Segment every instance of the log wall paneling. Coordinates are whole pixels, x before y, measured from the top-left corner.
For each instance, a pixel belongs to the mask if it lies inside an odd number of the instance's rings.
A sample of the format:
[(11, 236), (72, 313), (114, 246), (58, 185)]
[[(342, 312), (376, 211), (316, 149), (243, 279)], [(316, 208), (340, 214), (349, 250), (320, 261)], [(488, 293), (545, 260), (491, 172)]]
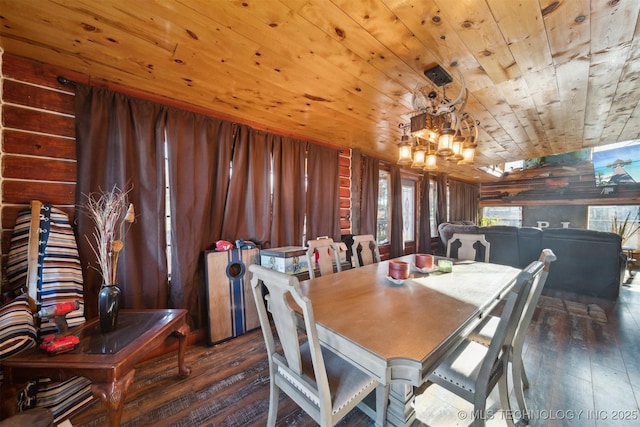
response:
[(58, 82), (56, 77), (65, 71), (14, 56), (3, 54), (1, 70), (2, 100), (2, 121), (0, 126), (1, 150), (1, 197), (0, 213), (2, 268), (4, 273), (11, 234), (18, 212), (29, 206), (31, 200), (35, 199), (56, 205), (72, 217), (74, 212), (76, 172), (75, 142), (74, 99), (73, 89)]
[(352, 226), (351, 217), (352, 219), (351, 204), (351, 157), (352, 153), (349, 151), (344, 151), (340, 153), (339, 164), (339, 170), (340, 178), (339, 182), (340, 190), (340, 198), (339, 202), (340, 208), (340, 230), (341, 234), (351, 234)]

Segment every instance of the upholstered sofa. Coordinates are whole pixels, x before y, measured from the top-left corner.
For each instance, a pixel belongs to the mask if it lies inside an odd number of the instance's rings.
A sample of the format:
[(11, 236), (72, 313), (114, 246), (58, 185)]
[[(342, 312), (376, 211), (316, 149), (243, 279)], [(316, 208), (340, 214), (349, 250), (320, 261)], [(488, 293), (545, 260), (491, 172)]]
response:
[(490, 262), (522, 268), (538, 258), (542, 249), (547, 248), (553, 250), (558, 259), (552, 266), (544, 288), (614, 300), (618, 297), (620, 287), (623, 283), (626, 264), (626, 256), (622, 250), (621, 236), (613, 233), (581, 229), (561, 228), (549, 228), (498, 226), (481, 227), (469, 224), (442, 223), (438, 228), (441, 241), (445, 249), (448, 241), (454, 233), (462, 233), (483, 234), (490, 245)]

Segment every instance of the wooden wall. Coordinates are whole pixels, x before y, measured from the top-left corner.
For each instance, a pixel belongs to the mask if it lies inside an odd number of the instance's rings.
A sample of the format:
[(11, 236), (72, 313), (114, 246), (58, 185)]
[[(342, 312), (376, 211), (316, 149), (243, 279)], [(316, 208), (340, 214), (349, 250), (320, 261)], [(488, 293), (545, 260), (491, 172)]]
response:
[(480, 207), (514, 205), (512, 206), (590, 205), (640, 204), (640, 186), (636, 185), (624, 186), (618, 186), (612, 194), (604, 194), (603, 187), (596, 187), (593, 165), (590, 161), (583, 161), (578, 163), (559, 165), (546, 166), (513, 172), (493, 183), (481, 184)]
[(31, 200), (35, 199), (54, 204), (70, 214), (73, 212), (76, 174), (74, 108), (74, 89), (56, 82), (56, 69), (8, 55), (3, 55), (1, 71), (2, 97), (2, 121), (0, 125), (1, 151), (1, 198), (0, 211), (2, 267), (3, 273), (12, 229), (19, 211), (29, 206)]
[[(76, 167), (74, 108), (74, 87), (59, 83), (57, 77), (62, 76), (75, 81), (105, 87), (131, 95), (202, 113), (207, 112), (148, 94), (139, 93), (127, 88), (114, 87), (90, 77), (0, 52), (1, 65), (0, 70), (2, 108), (0, 126), (1, 155), (0, 182), (0, 241), (2, 268), (4, 273), (11, 234), (18, 212), (29, 206), (31, 200), (38, 200), (58, 206), (72, 217), (74, 208)], [(351, 234), (351, 173), (350, 152), (346, 151), (340, 155), (340, 227), (343, 234)]]

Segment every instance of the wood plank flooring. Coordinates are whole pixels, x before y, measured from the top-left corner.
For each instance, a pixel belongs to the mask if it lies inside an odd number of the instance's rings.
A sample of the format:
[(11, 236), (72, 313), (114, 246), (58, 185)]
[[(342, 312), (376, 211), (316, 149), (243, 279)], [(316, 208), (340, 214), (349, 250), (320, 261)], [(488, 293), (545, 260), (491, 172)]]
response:
[[(636, 274), (630, 285), (623, 287), (619, 300), (615, 303), (578, 297), (574, 295), (550, 295), (588, 304), (595, 303), (604, 309), (607, 322), (550, 309), (538, 309), (529, 330), (524, 359), (531, 386), (525, 393), (531, 414), (531, 426), (638, 426), (640, 422), (640, 275)], [(188, 347), (186, 358), (193, 372), (187, 380), (177, 379), (177, 358), (174, 353), (139, 364), (125, 403), (122, 426), (265, 426), (267, 417), (269, 385), (268, 369), (262, 334), (257, 330), (216, 346), (196, 345)], [(471, 414), (471, 407), (440, 390), (430, 386), (416, 401), (417, 420), (413, 426), (465, 426), (469, 420), (464, 418)], [(281, 392), (277, 426), (312, 426), (316, 424), (287, 397)], [(69, 420), (73, 426), (101, 427), (109, 424), (102, 403), (96, 402)], [(353, 410), (340, 426), (370, 426), (372, 422), (358, 410)], [(490, 426), (507, 425), (499, 412), (486, 422)], [(497, 409), (497, 395), (492, 395), (488, 407)]]

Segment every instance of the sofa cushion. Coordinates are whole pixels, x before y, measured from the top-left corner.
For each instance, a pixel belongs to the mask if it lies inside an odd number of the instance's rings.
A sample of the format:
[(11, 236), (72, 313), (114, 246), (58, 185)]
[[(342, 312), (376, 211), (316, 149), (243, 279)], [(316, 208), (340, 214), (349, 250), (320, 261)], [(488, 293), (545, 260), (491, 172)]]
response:
[(621, 237), (614, 233), (577, 229), (556, 228), (558, 229), (543, 229), (541, 243), (542, 248), (551, 248), (558, 258), (550, 270), (547, 282), (555, 289), (597, 297), (611, 299), (616, 299), (619, 293), (621, 269), (624, 265), (624, 256), (621, 249)]
[(519, 260), (517, 267), (524, 268), (532, 262), (538, 260), (543, 249), (541, 245), (542, 229), (535, 227), (523, 227), (518, 229)]
[(470, 234), (477, 234), (478, 226), (471, 224), (442, 223), (438, 227), (439, 236), (442, 243), (445, 249), (446, 249), (448, 242), (455, 233)]
[(490, 243), (490, 253), (489, 262), (517, 267), (520, 267), (518, 228), (513, 226), (495, 225), (497, 226), (479, 227), (477, 232), (484, 235), (486, 240)]

